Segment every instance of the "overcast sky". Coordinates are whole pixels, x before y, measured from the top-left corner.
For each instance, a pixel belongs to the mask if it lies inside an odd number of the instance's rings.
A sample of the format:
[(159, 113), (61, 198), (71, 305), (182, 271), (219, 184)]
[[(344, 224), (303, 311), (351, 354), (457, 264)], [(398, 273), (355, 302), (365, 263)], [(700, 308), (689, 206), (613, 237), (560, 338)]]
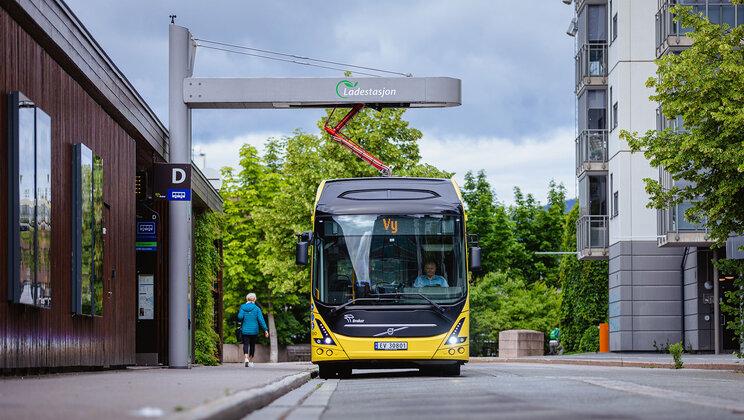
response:
[[(425, 135), (420, 146), (424, 161), (457, 173), (459, 181), (467, 170), (485, 169), (500, 200), (512, 202), (512, 187), (517, 185), (544, 201), (549, 178), (565, 183), (570, 196), (575, 194), (574, 154), (573, 41), (565, 34), (573, 9), (558, 0), (520, 0), (448, 1), (432, 0), (318, 1), (297, 0), (293, 1), (97, 0), (66, 0), (71, 8), (167, 126), (167, 55), (169, 14), (177, 14), (176, 23), (188, 27), (195, 37), (308, 56), (411, 73), (417, 76), (448, 76), (462, 79), (462, 106), (457, 108), (408, 110), (406, 117)], [(206, 153), (207, 167), (235, 166), (238, 147), (246, 142), (260, 147), (268, 136), (290, 134), (296, 128), (315, 133), (320, 110), (197, 110), (193, 116), (193, 140), (196, 147)], [(199, 48), (196, 55), (195, 76), (336, 76), (341, 73)]]

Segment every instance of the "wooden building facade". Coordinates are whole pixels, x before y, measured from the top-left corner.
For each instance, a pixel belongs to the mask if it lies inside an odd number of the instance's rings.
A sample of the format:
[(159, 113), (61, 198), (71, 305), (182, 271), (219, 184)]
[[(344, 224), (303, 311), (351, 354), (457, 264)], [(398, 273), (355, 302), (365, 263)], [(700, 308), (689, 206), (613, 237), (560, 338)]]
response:
[[(0, 299), (0, 370), (119, 366), (136, 364), (138, 352), (155, 353), (154, 362), (167, 364), (168, 311), (167, 306), (167, 269), (168, 203), (135, 196), (136, 175), (150, 173), (155, 162), (167, 162), (168, 139), (167, 129), (70, 10), (61, 0), (0, 0), (0, 154), (4, 163), (12, 155), (14, 128), (12, 95), (20, 93), (49, 118), (51, 139), (49, 216), (52, 222), (45, 224), (50, 239), (35, 239), (35, 249), (48, 248), (48, 271), (41, 272), (39, 261), (31, 265), (38, 278), (44, 277), (44, 293), (34, 288), (35, 305), (19, 303), (10, 289), (7, 299)], [(79, 293), (73, 280), (74, 224), (76, 205), (73, 201), (73, 189), (77, 188), (73, 174), (74, 144), (82, 144), (102, 160), (102, 204), (100, 208), (103, 230), (100, 264), (102, 290), (94, 290), (89, 298), (95, 301), (101, 311), (98, 315), (75, 313), (71, 304)], [(0, 238), (13, 238), (14, 228), (13, 173), (0, 166)], [(192, 167), (193, 205), (196, 211), (218, 211), (222, 208), (219, 195), (197, 168)], [(154, 311), (149, 324), (140, 322), (138, 311), (138, 275), (145, 271), (154, 276)], [(153, 217), (157, 213), (157, 249), (144, 255), (135, 249), (137, 221)], [(0, 287), (12, 287), (12, 266), (13, 244), (11, 239), (0, 241)]]

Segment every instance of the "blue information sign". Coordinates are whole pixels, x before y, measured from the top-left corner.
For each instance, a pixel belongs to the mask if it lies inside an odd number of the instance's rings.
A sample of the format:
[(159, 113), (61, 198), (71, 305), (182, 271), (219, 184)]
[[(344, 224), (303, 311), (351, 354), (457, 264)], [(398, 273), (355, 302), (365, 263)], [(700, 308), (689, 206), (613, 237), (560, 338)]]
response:
[(191, 201), (191, 189), (168, 189), (167, 198), (168, 201)]
[(136, 251), (143, 251), (148, 252), (157, 251), (157, 225), (156, 221), (143, 221), (141, 222), (137, 222), (136, 239)]

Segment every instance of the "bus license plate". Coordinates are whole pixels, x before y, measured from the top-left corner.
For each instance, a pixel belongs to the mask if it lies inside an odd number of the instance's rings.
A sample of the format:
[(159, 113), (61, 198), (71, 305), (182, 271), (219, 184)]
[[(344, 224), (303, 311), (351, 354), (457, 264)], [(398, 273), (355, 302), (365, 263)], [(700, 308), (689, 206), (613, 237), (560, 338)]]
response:
[(407, 350), (407, 342), (375, 342), (374, 345), (375, 350)]

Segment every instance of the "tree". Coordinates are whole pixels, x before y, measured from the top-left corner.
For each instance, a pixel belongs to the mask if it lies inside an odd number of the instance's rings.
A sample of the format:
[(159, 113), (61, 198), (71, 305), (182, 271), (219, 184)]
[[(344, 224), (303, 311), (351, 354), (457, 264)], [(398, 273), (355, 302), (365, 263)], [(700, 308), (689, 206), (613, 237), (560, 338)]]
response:
[(467, 207), (468, 222), (467, 226), (468, 232), (479, 236), (479, 244), (482, 249), (482, 273), (509, 269), (510, 256), (514, 245), (511, 222), (504, 206), (497, 203), (496, 198), (483, 170), (480, 170), (475, 177), (472, 171), (468, 171), (465, 176), (462, 191), (463, 198)]
[[(527, 283), (518, 273), (510, 272), (493, 272), (486, 275), (471, 291), (471, 334), (474, 338), (474, 343), (476, 347), (484, 341), (498, 341), (498, 333), (503, 330), (516, 329), (529, 329), (543, 332), (547, 334), (551, 328), (558, 324), (561, 296), (559, 291), (541, 282)], [(479, 352), (475, 347), (474, 352)]]
[[(559, 270), (559, 276), (562, 294), (560, 310), (561, 344), (566, 351), (582, 351), (581, 342), (582, 338), (589, 330), (591, 335), (600, 322), (606, 322), (608, 315), (608, 261), (579, 261), (575, 255), (564, 255), (561, 259)], [(576, 223), (579, 217), (579, 206), (575, 205), (565, 217), (562, 245), (563, 251), (576, 251)]]
[(524, 195), (519, 187), (514, 187), (515, 203), (508, 211), (514, 227), (514, 236), (516, 243), (512, 256), (512, 267), (520, 272), (528, 283), (542, 281), (553, 286), (558, 286), (558, 259), (550, 255), (536, 255), (535, 252), (555, 251), (559, 249), (562, 234), (563, 216), (565, 209), (565, 188), (551, 180), (548, 201), (547, 209), (540, 205), (531, 194)]
[[(716, 246), (722, 246), (732, 232), (744, 233), (744, 114), (744, 49), (740, 48), (744, 40), (744, 26), (732, 28), (725, 24), (714, 24), (703, 16), (692, 12), (692, 8), (677, 5), (672, 10), (681, 26), (692, 30), (686, 35), (693, 40), (692, 46), (678, 54), (668, 54), (657, 61), (657, 77), (648, 79), (646, 85), (656, 91), (650, 99), (660, 103), (664, 117), (670, 119), (682, 118), (684, 129), (650, 130), (640, 137), (637, 133), (621, 132), (621, 137), (627, 140), (632, 151), (642, 151), (654, 166), (663, 168), (671, 174), (673, 180), (682, 181), (667, 189), (656, 179), (645, 179), (646, 189), (651, 198), (649, 207), (662, 209), (684, 202), (693, 203), (684, 215), (689, 221), (705, 223)], [(729, 327), (740, 334), (744, 316), (741, 309), (744, 298), (739, 292), (726, 295), (726, 307), (731, 308), (734, 321)], [(744, 271), (744, 261), (721, 262), (726, 268), (740, 277)], [(742, 5), (742, 0), (732, 1)]]
[(693, 41), (692, 46), (679, 54), (669, 54), (657, 60), (657, 77), (648, 79), (646, 85), (656, 91), (651, 100), (659, 102), (664, 116), (669, 119), (682, 117), (684, 130), (668, 128), (661, 131), (651, 130), (640, 136), (636, 133), (622, 132), (621, 137), (627, 140), (633, 151), (642, 151), (653, 166), (662, 167), (671, 173), (674, 180), (689, 181), (683, 185), (664, 189), (659, 180), (646, 179), (646, 188), (651, 196), (650, 207), (661, 209), (686, 201), (692, 201), (692, 207), (685, 213), (689, 220), (707, 223), (712, 238), (719, 244), (725, 242), (731, 232), (744, 232), (744, 124), (744, 49), (740, 48), (744, 40), (744, 26), (733, 28), (711, 23), (701, 15), (694, 14), (690, 7), (674, 6), (673, 11), (683, 27), (693, 29), (688, 35)]
[[(258, 266), (258, 245), (263, 238), (262, 232), (256, 226), (253, 216), (254, 208), (265, 199), (263, 179), (264, 180), (265, 168), (261, 165), (256, 148), (246, 145), (240, 149), (240, 161), (241, 169), (236, 175), (232, 168), (223, 168), (222, 173), (222, 185), (220, 191), (223, 201), (223, 257), (224, 263), (223, 294), (224, 316), (223, 321), (224, 331), (233, 332), (237, 323), (237, 314), (239, 306), (244, 303), (246, 294), (252, 290), (266, 290), (267, 283)], [(225, 338), (225, 342), (235, 342), (235, 335), (231, 334)]]

